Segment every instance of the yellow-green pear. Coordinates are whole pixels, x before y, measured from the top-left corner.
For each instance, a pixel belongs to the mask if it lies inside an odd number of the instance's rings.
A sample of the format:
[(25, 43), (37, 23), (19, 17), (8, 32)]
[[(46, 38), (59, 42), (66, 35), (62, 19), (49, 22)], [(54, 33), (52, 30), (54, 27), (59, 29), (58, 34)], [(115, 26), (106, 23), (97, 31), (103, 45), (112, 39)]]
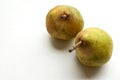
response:
[(67, 5), (58, 5), (56, 6), (49, 11), (46, 17), (46, 27), (48, 32), (52, 37), (63, 40), (69, 40), (73, 38), (77, 35), (78, 32), (82, 30), (84, 25), (84, 21), (82, 17), (80, 12), (75, 8), (71, 6)]
[(113, 46), (113, 42), (112, 39), (108, 33), (101, 29), (94, 27), (90, 27), (78, 33), (75, 39), (75, 46), (73, 46), (73, 48), (69, 50), (70, 52), (75, 49), (76, 50), (76, 54), (81, 63), (87, 66), (94, 66), (94, 67), (103, 65), (104, 64), (107, 62), (108, 62), (112, 55)]

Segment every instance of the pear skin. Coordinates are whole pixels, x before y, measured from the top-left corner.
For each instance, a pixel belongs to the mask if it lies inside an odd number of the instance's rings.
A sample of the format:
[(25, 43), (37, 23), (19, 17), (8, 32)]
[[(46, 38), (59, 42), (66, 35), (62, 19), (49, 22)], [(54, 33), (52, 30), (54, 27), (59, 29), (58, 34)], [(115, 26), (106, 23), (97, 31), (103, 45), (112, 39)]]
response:
[(75, 8), (71, 6), (67, 5), (60, 5), (56, 6), (49, 11), (46, 17), (46, 27), (48, 32), (52, 37), (63, 40), (69, 40), (73, 38), (77, 35), (78, 32), (82, 30), (84, 25), (84, 21), (82, 17), (80, 12)]
[(112, 55), (113, 46), (113, 42), (112, 39), (109, 34), (101, 29), (95, 27), (92, 27), (88, 28), (78, 33), (75, 39), (75, 44), (78, 44), (73, 48), (76, 50), (76, 54), (81, 63), (87, 66), (90, 66), (95, 67), (100, 66), (106, 63), (107, 62), (108, 62)]

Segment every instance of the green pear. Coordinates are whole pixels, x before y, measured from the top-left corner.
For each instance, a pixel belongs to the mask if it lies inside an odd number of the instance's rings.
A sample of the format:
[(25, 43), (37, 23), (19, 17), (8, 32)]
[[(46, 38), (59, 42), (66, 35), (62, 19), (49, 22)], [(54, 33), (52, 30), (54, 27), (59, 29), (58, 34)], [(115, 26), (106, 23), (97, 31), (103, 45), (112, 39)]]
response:
[(76, 54), (81, 63), (87, 66), (94, 66), (92, 67), (100, 66), (106, 63), (107, 62), (108, 62), (112, 55), (113, 46), (113, 42), (112, 39), (109, 34), (101, 29), (93, 27), (89, 27), (91, 28), (88, 28), (78, 33), (75, 39), (75, 44), (77, 45), (73, 46), (73, 48), (69, 50), (70, 52), (75, 49), (76, 50)]
[(49, 11), (46, 17), (46, 27), (48, 32), (52, 37), (63, 40), (69, 40), (73, 38), (77, 35), (77, 33), (83, 29), (84, 23), (83, 19), (79, 11), (75, 8), (71, 6), (67, 5), (58, 5), (56, 6)]

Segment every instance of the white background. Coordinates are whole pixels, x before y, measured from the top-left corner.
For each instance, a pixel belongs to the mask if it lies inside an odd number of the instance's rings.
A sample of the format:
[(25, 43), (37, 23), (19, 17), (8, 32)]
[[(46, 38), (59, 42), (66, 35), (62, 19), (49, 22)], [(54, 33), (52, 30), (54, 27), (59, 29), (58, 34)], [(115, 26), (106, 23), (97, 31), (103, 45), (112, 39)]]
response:
[[(0, 0), (0, 80), (119, 80), (120, 78), (120, 36), (119, 38), (120, 32), (120, 4), (119, 0)], [(89, 68), (81, 65), (75, 55), (75, 51), (70, 54), (69, 55), (68, 50), (72, 45), (74, 40), (68, 41), (69, 42), (56, 40), (50, 37), (46, 30), (45, 21), (46, 16), (48, 11), (55, 6), (60, 4), (70, 5), (76, 7), (81, 13), (83, 17), (85, 22), (85, 27), (83, 28), (92, 27), (98, 27), (104, 30), (110, 34), (113, 40), (114, 44), (113, 54), (111, 58), (108, 63), (107, 63), (101, 67), (97, 68)]]

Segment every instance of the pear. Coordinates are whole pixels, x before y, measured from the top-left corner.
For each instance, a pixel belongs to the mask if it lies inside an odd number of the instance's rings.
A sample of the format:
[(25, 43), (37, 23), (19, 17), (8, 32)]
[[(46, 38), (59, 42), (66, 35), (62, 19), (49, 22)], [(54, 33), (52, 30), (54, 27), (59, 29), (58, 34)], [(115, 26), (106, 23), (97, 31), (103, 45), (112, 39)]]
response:
[(71, 6), (67, 5), (58, 5), (56, 6), (49, 11), (46, 17), (46, 27), (48, 32), (52, 37), (63, 40), (69, 40), (73, 38), (77, 35), (78, 32), (82, 30), (84, 25), (84, 21), (82, 17), (80, 12), (75, 8)]
[(73, 48), (69, 50), (69, 52), (73, 51), (75, 48), (76, 54), (81, 63), (87, 66), (90, 66), (95, 67), (100, 66), (106, 63), (107, 62), (108, 62), (112, 55), (113, 46), (113, 42), (112, 39), (108, 33), (101, 29), (94, 27), (90, 27), (78, 33), (75, 39), (75, 46), (73, 46)]

